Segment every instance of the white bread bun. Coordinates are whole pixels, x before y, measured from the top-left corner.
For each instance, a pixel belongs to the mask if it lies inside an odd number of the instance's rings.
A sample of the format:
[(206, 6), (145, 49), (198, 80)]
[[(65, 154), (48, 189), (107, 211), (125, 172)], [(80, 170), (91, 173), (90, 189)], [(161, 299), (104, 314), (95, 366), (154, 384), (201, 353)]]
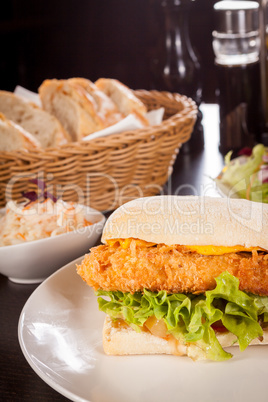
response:
[(116, 105), (89, 80), (82, 78), (72, 78), (67, 80), (45, 80), (39, 88), (39, 94), (44, 109), (57, 117), (67, 131), (71, 136), (73, 141), (78, 141), (90, 134), (105, 128), (117, 122), (123, 118)]
[(96, 86), (108, 96), (117, 106), (120, 112), (125, 116), (127, 116), (132, 113), (136, 116), (144, 126), (148, 126), (149, 122), (145, 116), (147, 109), (145, 105), (139, 100), (127, 86), (123, 84), (119, 81), (115, 79), (104, 78), (100, 78), (95, 82)]
[(6, 151), (10, 152), (21, 149), (37, 149), (41, 147), (39, 141), (33, 136), (21, 127), (10, 120), (6, 119), (4, 115), (0, 113), (0, 151)]
[(184, 345), (179, 345), (177, 349), (174, 342), (168, 342), (167, 340), (154, 336), (148, 332), (142, 332), (138, 333), (129, 326), (118, 327), (115, 321), (114, 321), (108, 316), (106, 316), (103, 328), (103, 344), (104, 352), (109, 355), (125, 355), (158, 354), (168, 354), (187, 355), (187, 350)]
[[(109, 355), (135, 355), (158, 354), (164, 354), (182, 356), (186, 355), (194, 359), (200, 359), (200, 352), (194, 344), (182, 345), (178, 343), (175, 339), (166, 340), (155, 336), (148, 332), (137, 332), (128, 326), (117, 326), (116, 322), (112, 320), (109, 316), (106, 316), (103, 329), (103, 344), (104, 352)], [(217, 337), (222, 347), (225, 348), (232, 346), (238, 346), (235, 335), (230, 332), (217, 334)], [(250, 345), (268, 345), (268, 332), (267, 330), (263, 332), (263, 337), (261, 340), (257, 338), (252, 341)]]
[(58, 146), (67, 143), (70, 139), (60, 123), (56, 118), (34, 104), (28, 102), (22, 98), (7, 91), (0, 91), (0, 113), (4, 114), (6, 118), (21, 126), (25, 130), (34, 136), (39, 142), (43, 148)]
[(258, 203), (240, 199), (188, 196), (171, 196), (167, 195), (141, 198), (131, 201), (123, 205), (111, 214), (106, 223), (103, 231), (102, 242), (106, 244), (108, 239), (129, 238), (135, 238), (155, 243), (163, 243), (167, 245), (197, 245), (204, 246), (208, 245), (232, 247), (238, 245), (245, 247), (261, 247), (268, 251), (268, 204)]

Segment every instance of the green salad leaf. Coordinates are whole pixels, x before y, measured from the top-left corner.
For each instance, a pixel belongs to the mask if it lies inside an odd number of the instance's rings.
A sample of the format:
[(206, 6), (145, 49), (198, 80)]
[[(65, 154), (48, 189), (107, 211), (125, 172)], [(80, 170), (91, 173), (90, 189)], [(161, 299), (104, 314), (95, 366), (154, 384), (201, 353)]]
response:
[(262, 336), (263, 332), (259, 322), (260, 316), (264, 322), (268, 322), (268, 297), (249, 294), (239, 290), (239, 280), (226, 271), (221, 274), (216, 280), (216, 288), (200, 295), (184, 294), (169, 294), (165, 291), (153, 292), (146, 290), (132, 294), (118, 291), (107, 291), (101, 290), (97, 291), (99, 309), (107, 314), (113, 319), (122, 319), (136, 331), (140, 333), (143, 325), (150, 316), (154, 316), (159, 320), (164, 319), (168, 332), (182, 343), (194, 346), (195, 350), (195, 358), (215, 360), (220, 361), (228, 359), (233, 356), (222, 348), (213, 329), (213, 324), (220, 320), (226, 329), (235, 335), (241, 351), (245, 349), (253, 339)]
[(267, 169), (267, 163), (264, 158), (267, 155), (268, 151), (263, 144), (257, 144), (252, 150), (252, 154), (249, 156), (241, 156), (231, 160), (232, 152), (231, 150), (225, 157), (225, 166), (222, 172), (214, 181), (220, 186), (221, 184), (226, 185), (229, 189), (231, 194), (237, 194), (240, 198), (249, 199), (253, 201), (268, 203), (268, 183), (260, 180), (259, 172), (263, 168)]

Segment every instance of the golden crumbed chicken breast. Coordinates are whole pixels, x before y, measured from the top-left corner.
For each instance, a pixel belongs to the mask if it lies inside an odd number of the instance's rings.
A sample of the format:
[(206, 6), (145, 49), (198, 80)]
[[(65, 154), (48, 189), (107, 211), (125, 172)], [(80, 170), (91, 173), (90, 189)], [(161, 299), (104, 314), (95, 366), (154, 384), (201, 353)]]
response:
[(240, 282), (240, 289), (247, 292), (262, 295), (268, 295), (268, 255), (266, 251), (260, 252), (255, 250), (251, 252), (230, 253), (221, 255), (204, 255), (190, 251), (186, 247), (177, 245), (169, 246), (162, 244), (154, 245), (150, 244), (144, 245), (133, 239), (127, 247), (122, 247), (119, 242), (115, 242), (111, 245), (103, 245), (93, 248), (77, 269), (78, 274), (91, 286), (96, 290), (101, 289), (115, 291), (130, 292), (141, 291), (145, 288), (152, 291), (166, 290), (171, 293), (201, 293), (214, 288), (216, 284), (215, 278), (225, 271), (238, 278)]

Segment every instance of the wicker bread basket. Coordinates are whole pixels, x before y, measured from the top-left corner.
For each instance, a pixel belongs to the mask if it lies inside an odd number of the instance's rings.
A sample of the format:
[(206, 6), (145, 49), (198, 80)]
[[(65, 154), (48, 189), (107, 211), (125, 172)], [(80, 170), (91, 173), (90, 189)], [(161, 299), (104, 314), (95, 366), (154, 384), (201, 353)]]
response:
[(51, 148), (40, 151), (31, 151), (21, 150), (14, 152), (0, 152), (0, 206), (3, 207), (10, 200), (23, 201), (22, 192), (36, 190), (30, 179), (38, 179), (44, 181), (47, 186), (47, 190), (65, 201), (73, 201), (90, 206), (101, 211), (112, 210), (133, 198), (158, 194), (167, 180), (172, 171), (172, 167), (181, 144), (189, 140), (196, 119), (197, 109), (196, 104), (190, 99), (184, 96), (165, 92), (138, 90), (133, 93), (144, 102), (149, 110), (165, 107), (164, 119), (161, 125), (126, 132), (96, 139), (86, 142), (72, 143), (56, 148)]

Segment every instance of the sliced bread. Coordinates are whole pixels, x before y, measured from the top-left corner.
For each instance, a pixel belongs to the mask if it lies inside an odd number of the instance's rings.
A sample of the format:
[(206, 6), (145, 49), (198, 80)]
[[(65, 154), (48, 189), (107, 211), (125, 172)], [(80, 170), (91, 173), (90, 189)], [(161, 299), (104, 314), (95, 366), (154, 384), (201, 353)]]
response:
[(0, 113), (4, 114), (6, 118), (21, 126), (25, 130), (33, 135), (39, 142), (42, 148), (54, 147), (65, 144), (71, 139), (60, 123), (54, 116), (32, 103), (28, 102), (19, 96), (7, 91), (0, 91)]
[(89, 80), (84, 78), (72, 78), (68, 80), (70, 84), (74, 86), (78, 90), (82, 91), (82, 93), (85, 97), (90, 99), (93, 104), (95, 104), (95, 111), (101, 118), (105, 127), (107, 127), (118, 122), (125, 117), (121, 112), (120, 113), (118, 108), (111, 98), (110, 98), (93, 83)]
[(66, 80), (45, 80), (39, 88), (39, 94), (44, 109), (56, 116), (71, 136), (73, 141), (78, 141), (90, 134), (105, 128), (110, 125), (115, 123), (124, 117), (119, 112), (114, 102), (110, 99), (102, 92), (89, 80), (82, 78), (73, 78)]
[(120, 112), (125, 116), (126, 116), (132, 113), (146, 126), (150, 124), (149, 123), (145, 115), (147, 111), (147, 109), (143, 102), (140, 101), (134, 94), (132, 90), (125, 85), (119, 81), (115, 79), (104, 78), (100, 78), (95, 82), (96, 86), (110, 98), (117, 106)]
[(15, 123), (7, 119), (4, 115), (0, 113), (0, 151), (8, 151), (10, 152), (21, 149), (37, 149), (41, 147), (40, 142), (31, 134)]

